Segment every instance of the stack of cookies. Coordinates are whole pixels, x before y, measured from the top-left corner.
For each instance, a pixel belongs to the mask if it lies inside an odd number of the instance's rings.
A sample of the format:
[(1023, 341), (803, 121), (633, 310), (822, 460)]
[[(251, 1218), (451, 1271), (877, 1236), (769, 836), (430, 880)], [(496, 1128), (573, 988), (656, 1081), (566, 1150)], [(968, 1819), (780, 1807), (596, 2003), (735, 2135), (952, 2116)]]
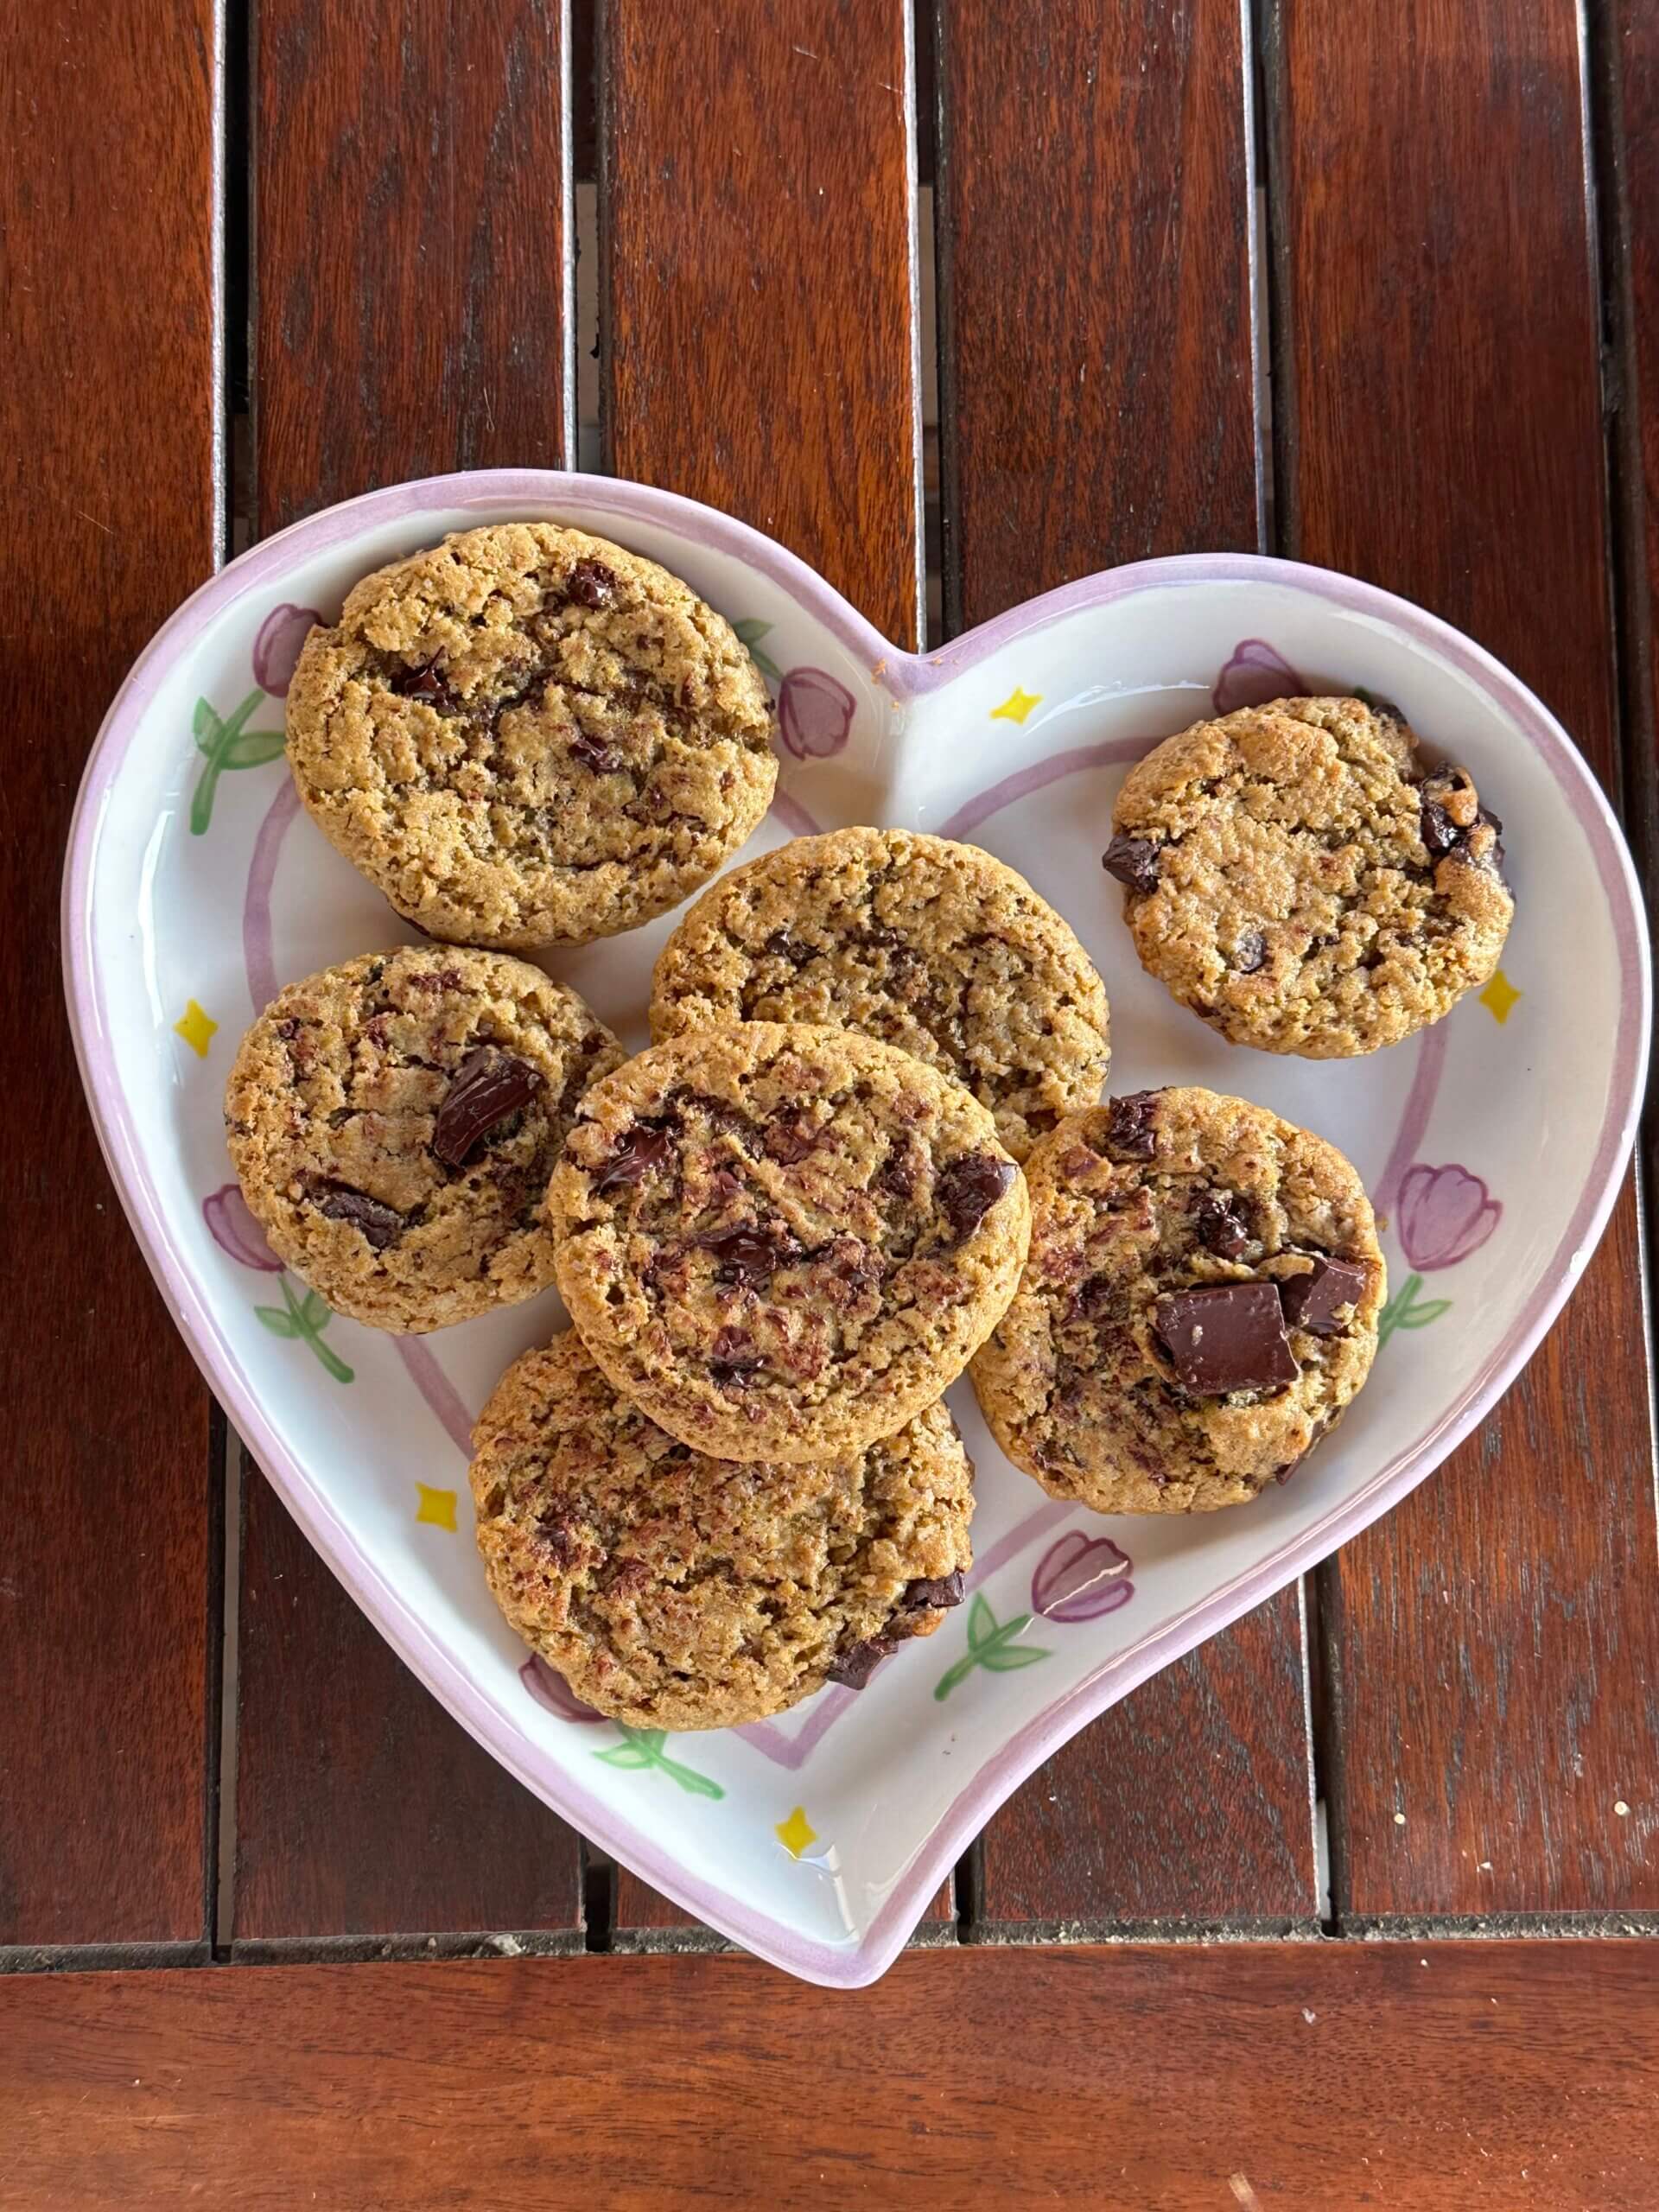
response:
[[(1009, 1459), (1054, 1493), (1109, 1511), (1193, 1511), (1243, 1502), (1287, 1475), (1339, 1418), (1369, 1371), (1385, 1282), (1369, 1202), (1338, 1151), (1244, 1101), (1189, 1089), (1101, 1098), (1109, 1065), (1106, 993), (1071, 928), (1019, 877), (978, 849), (899, 830), (855, 829), (798, 840), (715, 881), (687, 912), (656, 963), (650, 1048), (632, 1060), (576, 995), (513, 954), (632, 928), (709, 880), (766, 810), (775, 777), (766, 687), (728, 624), (656, 565), (578, 532), (538, 523), (470, 531), (365, 580), (308, 644), (289, 695), (289, 757), (313, 819), (433, 943), (353, 960), (282, 992), (244, 1040), (226, 1099), (232, 1158), (276, 1251), (340, 1311), (389, 1331), (442, 1327), (558, 1284), (574, 1326), (508, 1370), (477, 1423), (473, 1483), (488, 1582), (511, 1624), (593, 1707), (628, 1724), (683, 1730), (762, 1718), (834, 1681), (854, 1687), (963, 1597), (973, 1471), (942, 1394), (965, 1370)], [(1236, 1042), (1313, 1054), (1370, 1050), (1433, 1019), (1491, 970), (1509, 916), (1493, 825), (1459, 771), (1424, 779), (1405, 725), (1350, 699), (1251, 709), (1161, 745), (1125, 784), (1106, 865), (1124, 881), (1142, 962)]]

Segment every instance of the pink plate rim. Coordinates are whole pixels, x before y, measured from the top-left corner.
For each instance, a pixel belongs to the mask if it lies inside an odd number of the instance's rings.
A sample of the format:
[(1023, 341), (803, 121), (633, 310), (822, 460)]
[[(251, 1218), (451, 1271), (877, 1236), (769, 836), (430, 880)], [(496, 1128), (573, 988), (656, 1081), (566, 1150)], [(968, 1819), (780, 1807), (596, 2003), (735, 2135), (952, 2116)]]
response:
[[(1644, 1081), (1650, 1011), (1649, 963), (1641, 892), (1620, 830), (1601, 791), (1560, 724), (1512, 673), (1447, 624), (1376, 586), (1314, 567), (1252, 554), (1198, 554), (1148, 561), (1087, 576), (1029, 601), (928, 655), (897, 649), (808, 565), (746, 524), (683, 496), (622, 480), (556, 471), (497, 469), (434, 477), (371, 492), (297, 522), (244, 553), (199, 588), (156, 632), (117, 693), (88, 759), (70, 831), (62, 896), (65, 988), (76, 1052), (101, 1147), (139, 1245), (204, 1376), (330, 1569), (428, 1688), (518, 1780), (654, 1886), (723, 1934), (798, 1976), (829, 1986), (865, 1986), (892, 1964), (944, 1872), (1010, 1793), (1065, 1739), (1144, 1680), (1256, 1605), (1400, 1501), (1475, 1427), (1518, 1374), (1559, 1313), (1605, 1226), (1635, 1136)], [(401, 1594), (355, 1546), (329, 1503), (268, 1424), (251, 1382), (175, 1248), (118, 1078), (92, 944), (94, 866), (114, 784), (144, 711), (167, 668), (241, 596), (272, 587), (291, 564), (387, 522), (448, 510), (520, 503), (532, 509), (608, 514), (659, 526), (736, 559), (773, 582), (827, 629), (900, 702), (932, 690), (1009, 643), (1073, 612), (1160, 587), (1268, 582), (1379, 620), (1431, 650), (1482, 689), (1540, 754), (1591, 845), (1608, 899), (1619, 965), (1620, 1014), (1605, 1122), (1565, 1236), (1504, 1340), (1431, 1429), (1326, 1517), (1077, 1684), (990, 1755), (966, 1783), (855, 1946), (823, 1945), (686, 1875), (650, 1840), (543, 1758), (503, 1709), (471, 1683)]]

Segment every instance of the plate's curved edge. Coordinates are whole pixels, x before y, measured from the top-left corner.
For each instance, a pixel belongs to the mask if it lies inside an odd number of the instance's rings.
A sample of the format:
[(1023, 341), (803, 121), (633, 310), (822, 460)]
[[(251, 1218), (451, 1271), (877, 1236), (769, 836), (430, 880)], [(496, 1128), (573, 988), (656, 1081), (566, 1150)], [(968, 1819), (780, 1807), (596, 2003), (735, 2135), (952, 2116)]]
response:
[[(1560, 1312), (1606, 1224), (1634, 1140), (1647, 1057), (1651, 986), (1643, 900), (1623, 835), (1608, 804), (1559, 723), (1507, 668), (1437, 618), (1357, 579), (1254, 555), (1179, 556), (1093, 575), (1029, 602), (927, 659), (893, 649), (829, 583), (772, 540), (713, 509), (656, 488), (561, 472), (501, 470), (435, 478), (370, 493), (289, 526), (210, 578), (156, 633), (116, 695), (87, 761), (72, 823), (62, 885), (63, 965), (71, 1031), (98, 1137), (135, 1236), (194, 1357), (334, 1573), (445, 1707), (517, 1778), (673, 1899), (736, 1942), (805, 1979), (828, 1986), (865, 1986), (892, 1964), (944, 1872), (1004, 1799), (1065, 1739), (1156, 1671), (1240, 1616), (1397, 1503), (1471, 1432), (1524, 1365)], [(1619, 955), (1621, 1017), (1601, 1138), (1554, 1262), (1502, 1345), (1433, 1434), (1332, 1515), (1065, 1694), (992, 1755), (962, 1789), (856, 1945), (824, 1946), (690, 1879), (561, 1770), (541, 1771), (524, 1733), (461, 1675), (397, 1592), (346, 1536), (324, 1499), (269, 1427), (238, 1361), (175, 1256), (108, 1059), (91, 952), (92, 865), (110, 784), (162, 668), (181, 636), (279, 571), (296, 537), (327, 544), (372, 521), (433, 506), (492, 504), (520, 497), (537, 501), (571, 500), (665, 523), (732, 554), (774, 580), (857, 653), (875, 655), (871, 674), (897, 696), (931, 689), (1007, 642), (1069, 613), (1151, 587), (1233, 581), (1280, 583), (1384, 619), (1459, 664), (1531, 735), (1588, 836), (1602, 869)]]

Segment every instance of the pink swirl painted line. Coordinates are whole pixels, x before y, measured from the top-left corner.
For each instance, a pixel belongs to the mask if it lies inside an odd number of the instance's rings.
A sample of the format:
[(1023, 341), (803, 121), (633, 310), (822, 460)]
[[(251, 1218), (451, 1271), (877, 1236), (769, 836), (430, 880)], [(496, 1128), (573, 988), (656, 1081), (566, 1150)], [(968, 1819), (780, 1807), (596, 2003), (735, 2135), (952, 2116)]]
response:
[(960, 840), (1011, 803), (1071, 775), (1086, 770), (1130, 764), (1143, 756), (1158, 740), (1144, 737), (1108, 741), (1056, 753), (1014, 772), (963, 803), (939, 828), (938, 836)]

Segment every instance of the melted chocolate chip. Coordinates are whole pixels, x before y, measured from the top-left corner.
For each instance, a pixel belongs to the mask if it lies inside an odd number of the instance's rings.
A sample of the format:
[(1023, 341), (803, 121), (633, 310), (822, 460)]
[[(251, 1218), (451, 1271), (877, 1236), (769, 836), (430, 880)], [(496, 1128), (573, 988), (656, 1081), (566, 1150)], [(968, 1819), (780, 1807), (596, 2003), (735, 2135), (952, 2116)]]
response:
[(624, 765), (621, 756), (585, 731), (578, 731), (569, 746), (570, 756), (594, 774), (612, 773), (620, 770)]
[(639, 1121), (623, 1135), (610, 1160), (594, 1179), (594, 1193), (601, 1195), (617, 1188), (641, 1184), (647, 1175), (658, 1173), (667, 1166), (672, 1148), (671, 1137), (664, 1125)]
[(751, 1225), (715, 1232), (696, 1239), (698, 1245), (715, 1256), (717, 1281), (728, 1287), (737, 1286), (758, 1291), (767, 1286), (777, 1268), (801, 1258), (803, 1249), (789, 1235)]
[(1197, 1196), (1193, 1206), (1198, 1239), (1206, 1249), (1218, 1256), (1235, 1261), (1242, 1257), (1251, 1237), (1248, 1221), (1239, 1210), (1240, 1201), (1231, 1193), (1205, 1192)]
[(1423, 843), (1432, 856), (1439, 859), (1460, 842), (1465, 833), (1452, 819), (1442, 806), (1433, 801), (1424, 802), (1421, 810), (1421, 832)]
[(1058, 1172), (1068, 1180), (1078, 1179), (1099, 1168), (1103, 1163), (1100, 1156), (1085, 1144), (1079, 1142), (1070, 1147), (1056, 1163)]
[(1154, 842), (1120, 833), (1114, 836), (1103, 856), (1103, 868), (1133, 893), (1143, 895), (1155, 889), (1158, 880), (1159, 849)]
[(450, 1168), (461, 1168), (480, 1141), (498, 1125), (528, 1104), (543, 1084), (540, 1072), (515, 1056), (486, 1046), (470, 1052), (453, 1077), (438, 1113), (431, 1141), (432, 1152)]
[(885, 1636), (877, 1636), (855, 1644), (836, 1656), (828, 1669), (828, 1681), (856, 1690), (861, 1690), (867, 1686), (879, 1663), (895, 1648), (896, 1639)]
[(907, 1200), (914, 1195), (915, 1173), (914, 1163), (907, 1153), (894, 1152), (890, 1154), (873, 1179), (872, 1188), (884, 1196), (900, 1202)]
[(764, 1356), (754, 1346), (748, 1332), (726, 1326), (718, 1331), (710, 1351), (709, 1373), (718, 1388), (747, 1389), (751, 1376), (765, 1364)]
[(1277, 1284), (1253, 1281), (1192, 1289), (1159, 1299), (1154, 1325), (1176, 1369), (1182, 1387), (1194, 1395), (1219, 1395), (1237, 1390), (1276, 1389), (1294, 1382), (1300, 1372), (1287, 1337)]
[(1067, 1319), (1097, 1321), (1115, 1313), (1122, 1306), (1122, 1294), (1111, 1275), (1102, 1273), (1089, 1277), (1071, 1297)]
[(447, 681), (435, 662), (418, 668), (403, 671), (391, 680), (391, 689), (397, 696), (416, 699), (431, 705), (441, 713), (459, 711), (460, 703), (448, 688)]
[(762, 1147), (767, 1157), (783, 1165), (796, 1164), (816, 1149), (820, 1141), (819, 1134), (796, 1116), (779, 1116), (767, 1126)]
[(1156, 1151), (1155, 1113), (1158, 1091), (1145, 1091), (1115, 1098), (1109, 1104), (1107, 1141), (1111, 1155), (1120, 1160), (1150, 1160)]
[(895, 1610), (901, 1613), (952, 1608), (962, 1602), (963, 1592), (963, 1573), (958, 1569), (942, 1578), (914, 1580), (908, 1583), (900, 1595)]
[(1356, 1306), (1365, 1293), (1369, 1274), (1363, 1265), (1335, 1259), (1317, 1259), (1311, 1272), (1285, 1279), (1278, 1286), (1287, 1324), (1321, 1337), (1339, 1333), (1343, 1325), (1338, 1317), (1339, 1308)]
[(372, 1250), (382, 1251), (401, 1238), (407, 1226), (405, 1217), (392, 1208), (350, 1186), (337, 1183), (320, 1184), (312, 1194), (312, 1205), (327, 1218), (343, 1221), (358, 1229)]
[(1243, 974), (1258, 973), (1265, 963), (1267, 954), (1266, 939), (1261, 931), (1251, 931), (1242, 937), (1235, 947), (1231, 963), (1235, 971)]
[(969, 1154), (948, 1165), (938, 1175), (935, 1197), (958, 1243), (966, 1239), (1012, 1186), (1019, 1172), (1012, 1161), (987, 1153)]
[(610, 603), (617, 587), (617, 578), (610, 569), (597, 560), (588, 558), (578, 561), (573, 567), (565, 582), (565, 594), (569, 600), (590, 611), (601, 610)]
[(772, 931), (765, 941), (761, 950), (769, 957), (788, 960), (798, 971), (817, 957), (813, 950), (793, 938), (786, 928), (780, 928)]

